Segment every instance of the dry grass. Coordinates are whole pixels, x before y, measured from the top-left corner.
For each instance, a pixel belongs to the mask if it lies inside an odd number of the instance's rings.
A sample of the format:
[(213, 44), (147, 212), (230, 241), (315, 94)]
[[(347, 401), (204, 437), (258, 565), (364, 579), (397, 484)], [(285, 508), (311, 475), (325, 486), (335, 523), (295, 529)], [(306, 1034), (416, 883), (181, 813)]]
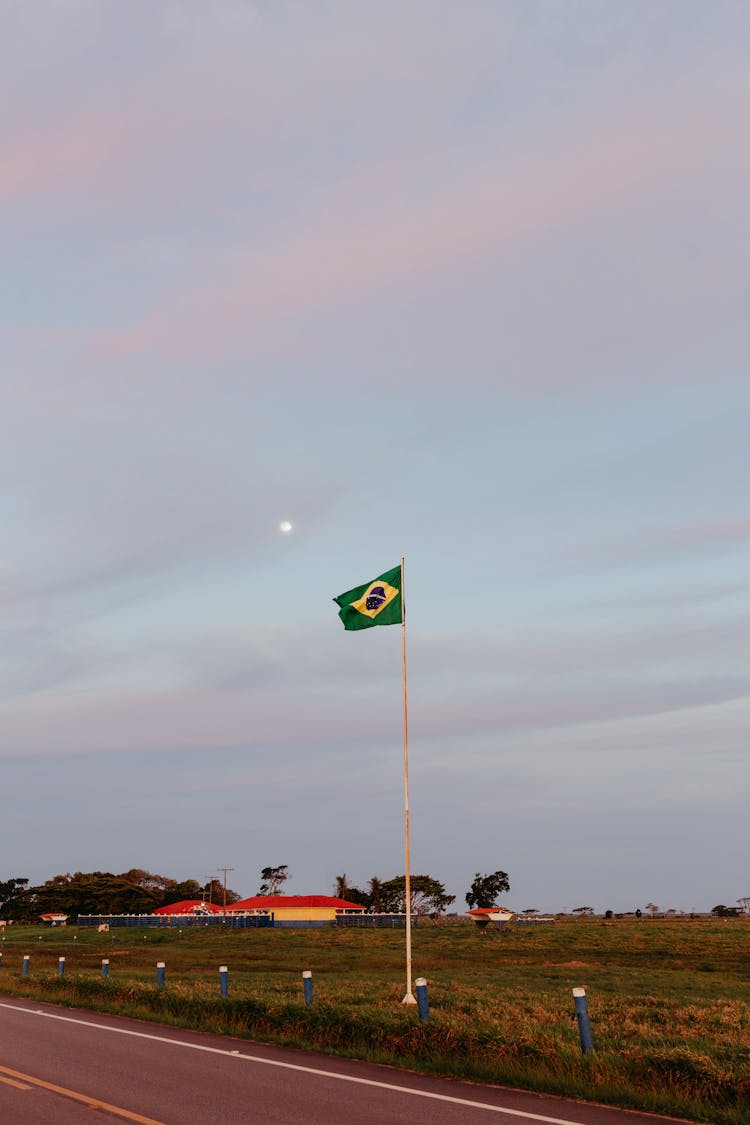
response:
[[(117, 1011), (178, 1024), (297, 1045), (461, 1077), (513, 1085), (715, 1122), (750, 1123), (750, 925), (743, 921), (620, 922), (611, 927), (594, 921), (480, 934), (468, 926), (425, 926), (414, 932), (414, 970), (428, 979), (431, 1019), (425, 1026), (400, 1003), (404, 990), (404, 931), (326, 930), (227, 931), (223, 930), (117, 931), (107, 934), (13, 927), (6, 937), (0, 988), (8, 992)], [(582, 1057), (570, 990), (579, 984), (587, 988), (596, 1055)], [(312, 969), (316, 999), (310, 1011), (302, 1004), (301, 970)], [(218, 964), (230, 965), (230, 1000), (218, 997)], [(155, 961), (167, 963), (167, 988), (155, 988)], [(20, 977), (22, 953), (32, 954), (30, 978)], [(66, 955), (66, 980), (57, 979), (57, 956)], [(110, 957), (110, 979), (102, 982), (100, 961)]]

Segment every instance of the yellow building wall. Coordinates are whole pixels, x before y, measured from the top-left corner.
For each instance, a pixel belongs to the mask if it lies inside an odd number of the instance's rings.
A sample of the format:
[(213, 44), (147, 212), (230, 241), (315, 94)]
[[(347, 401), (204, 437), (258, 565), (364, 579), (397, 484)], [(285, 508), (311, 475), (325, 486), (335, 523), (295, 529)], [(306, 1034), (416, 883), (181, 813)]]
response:
[(336, 910), (332, 907), (276, 907), (272, 908), (276, 921), (334, 921), (336, 916)]

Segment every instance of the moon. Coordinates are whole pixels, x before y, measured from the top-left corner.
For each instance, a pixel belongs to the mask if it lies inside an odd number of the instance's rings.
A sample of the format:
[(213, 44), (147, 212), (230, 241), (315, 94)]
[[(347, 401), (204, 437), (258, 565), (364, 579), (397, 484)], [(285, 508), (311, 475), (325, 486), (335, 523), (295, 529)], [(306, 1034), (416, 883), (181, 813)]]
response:
[(279, 524), (279, 530), (284, 534), (288, 534), (292, 532), (293, 528), (293, 524), (288, 520), (282, 520)]

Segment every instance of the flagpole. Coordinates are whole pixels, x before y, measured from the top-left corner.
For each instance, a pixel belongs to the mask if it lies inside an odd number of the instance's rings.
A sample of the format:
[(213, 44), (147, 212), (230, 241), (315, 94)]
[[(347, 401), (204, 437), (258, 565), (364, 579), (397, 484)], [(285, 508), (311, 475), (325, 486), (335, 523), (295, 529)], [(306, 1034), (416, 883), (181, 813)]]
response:
[(407, 683), (406, 666), (405, 592), (404, 587), (404, 559), (402, 555), (400, 564), (401, 568), (402, 646), (403, 688), (403, 736), (404, 758), (405, 836), (405, 900), (406, 922), (406, 994), (403, 1000), (404, 1004), (414, 1005), (417, 1003), (412, 992), (411, 922), (411, 900), (410, 891), (411, 883), (410, 860), (409, 815), (408, 737)]

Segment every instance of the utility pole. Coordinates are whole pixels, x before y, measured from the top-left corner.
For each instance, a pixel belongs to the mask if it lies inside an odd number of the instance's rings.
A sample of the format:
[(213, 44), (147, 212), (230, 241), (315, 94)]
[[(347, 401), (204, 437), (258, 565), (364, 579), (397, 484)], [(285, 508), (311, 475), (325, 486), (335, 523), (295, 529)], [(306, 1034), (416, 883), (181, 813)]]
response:
[(226, 920), (226, 901), (227, 879), (227, 873), (236, 870), (232, 867), (217, 867), (218, 872), (223, 872), (223, 916)]

